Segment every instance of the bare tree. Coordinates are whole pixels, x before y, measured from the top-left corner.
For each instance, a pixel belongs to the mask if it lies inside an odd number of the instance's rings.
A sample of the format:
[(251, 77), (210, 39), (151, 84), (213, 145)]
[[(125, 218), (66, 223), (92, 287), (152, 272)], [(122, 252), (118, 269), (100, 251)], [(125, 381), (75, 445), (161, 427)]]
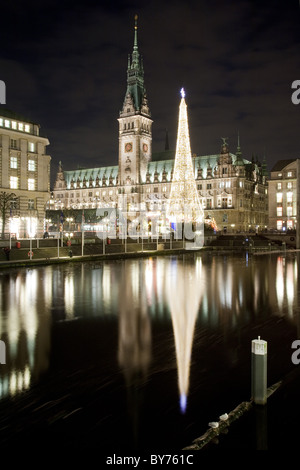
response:
[(1, 238), (4, 239), (4, 233), (6, 220), (9, 212), (8, 212), (11, 206), (11, 201), (13, 201), (16, 197), (15, 193), (0, 192), (0, 210), (2, 221), (2, 231)]

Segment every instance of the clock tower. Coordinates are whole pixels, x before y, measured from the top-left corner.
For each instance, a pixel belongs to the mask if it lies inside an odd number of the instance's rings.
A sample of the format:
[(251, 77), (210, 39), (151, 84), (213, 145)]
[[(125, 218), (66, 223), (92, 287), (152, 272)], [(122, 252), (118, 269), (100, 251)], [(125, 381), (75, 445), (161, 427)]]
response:
[(144, 74), (143, 63), (138, 50), (137, 35), (137, 16), (136, 14), (134, 28), (134, 44), (132, 54), (128, 57), (127, 80), (127, 88), (122, 109), (118, 118), (119, 124), (119, 166), (118, 183), (121, 189), (122, 194), (131, 194), (129, 202), (134, 205), (140, 203), (140, 190), (139, 185), (146, 181), (147, 166), (152, 154), (152, 122), (144, 82)]

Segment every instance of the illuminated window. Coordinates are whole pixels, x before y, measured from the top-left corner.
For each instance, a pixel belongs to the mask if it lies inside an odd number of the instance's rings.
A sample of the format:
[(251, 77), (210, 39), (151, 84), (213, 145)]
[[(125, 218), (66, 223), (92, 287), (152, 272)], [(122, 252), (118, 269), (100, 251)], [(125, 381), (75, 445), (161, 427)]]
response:
[(230, 181), (226, 181), (225, 187), (228, 188), (232, 187), (231, 186), (231, 182)]
[(10, 128), (10, 121), (9, 120), (5, 120), (4, 123), (6, 128)]
[(12, 176), (10, 176), (10, 189), (18, 189), (18, 177)]
[(11, 200), (10, 203), (10, 209), (14, 209), (14, 210), (18, 208), (18, 202), (17, 198), (15, 198)]
[(222, 207), (227, 207), (227, 198), (222, 198)]
[(30, 132), (30, 128), (29, 124), (25, 124), (25, 132)]
[(282, 193), (277, 193), (276, 195), (276, 199), (277, 203), (282, 203)]
[(19, 131), (23, 131), (24, 130), (24, 126), (23, 123), (18, 123), (18, 127)]
[(292, 172), (290, 171), (288, 172), (287, 173), (287, 177), (292, 177)]
[(12, 121), (11, 125), (12, 123), (12, 128), (15, 129), (17, 129), (17, 122), (16, 121)]
[(277, 183), (277, 190), (281, 190), (282, 188), (282, 183), (280, 182), (281, 183)]
[(292, 189), (293, 185), (293, 183), (292, 182), (288, 182), (287, 185), (287, 189)]
[(35, 171), (36, 167), (35, 162), (34, 160), (28, 160), (28, 171)]
[(244, 187), (243, 186), (243, 182), (241, 180), (239, 183), (240, 188)]
[(33, 210), (35, 209), (34, 204), (34, 199), (28, 199), (28, 208), (29, 210)]
[(28, 151), (31, 152), (35, 152), (35, 143), (32, 142), (28, 142)]
[(277, 217), (282, 217), (282, 207), (277, 207)]
[(293, 210), (292, 206), (287, 206), (287, 217), (291, 217), (293, 214)]
[(10, 168), (15, 169), (17, 169), (17, 166), (18, 162), (17, 157), (10, 157)]
[(282, 230), (282, 220), (277, 220), (277, 230)]
[(32, 178), (28, 178), (28, 190), (35, 190), (35, 180)]
[(0, 126), (3, 126), (3, 118), (0, 118)]
[(291, 192), (287, 192), (287, 202), (290, 203), (293, 201), (293, 193)]

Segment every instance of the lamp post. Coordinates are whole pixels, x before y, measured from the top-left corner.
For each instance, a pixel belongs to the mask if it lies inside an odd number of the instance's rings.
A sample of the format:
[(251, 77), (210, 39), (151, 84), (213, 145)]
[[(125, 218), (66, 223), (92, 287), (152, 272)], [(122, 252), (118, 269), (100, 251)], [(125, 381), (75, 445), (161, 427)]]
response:
[(70, 232), (71, 228), (71, 223), (73, 222), (73, 218), (72, 217), (68, 217), (69, 218), (66, 218), (67, 223), (68, 221), (68, 229)]
[(52, 221), (51, 219), (45, 219), (46, 225), (46, 230), (44, 231), (48, 232), (49, 230), (49, 226)]

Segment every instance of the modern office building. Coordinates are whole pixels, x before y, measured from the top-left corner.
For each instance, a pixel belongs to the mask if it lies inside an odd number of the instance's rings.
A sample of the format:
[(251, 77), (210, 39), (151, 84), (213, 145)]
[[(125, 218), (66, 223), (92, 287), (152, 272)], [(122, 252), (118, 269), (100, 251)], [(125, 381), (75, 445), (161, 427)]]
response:
[(51, 158), (47, 153), (46, 148), (49, 144), (49, 139), (40, 135), (40, 125), (20, 115), (0, 107), (0, 183), (1, 202), (4, 212), (0, 220), (2, 233), (10, 234), (18, 238), (42, 236), (44, 229), (45, 209), (50, 196), (50, 162)]

